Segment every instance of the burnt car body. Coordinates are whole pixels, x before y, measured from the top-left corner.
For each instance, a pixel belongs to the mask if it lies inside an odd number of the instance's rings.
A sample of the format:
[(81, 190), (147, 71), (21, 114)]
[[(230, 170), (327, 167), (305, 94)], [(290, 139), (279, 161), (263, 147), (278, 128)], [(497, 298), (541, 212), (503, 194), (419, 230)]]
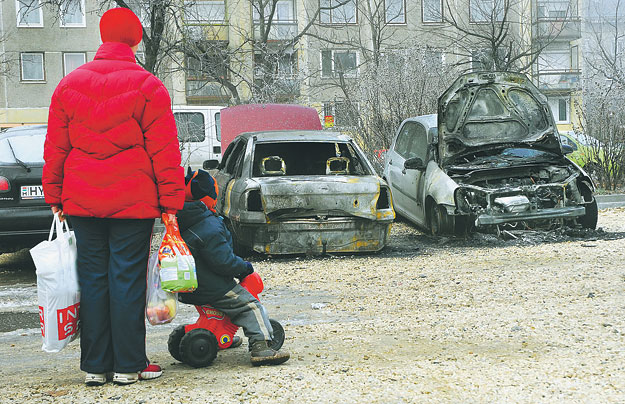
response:
[(407, 119), (401, 124), (386, 158), (384, 176), (392, 190), (395, 210), (401, 215), (434, 234), (462, 234), (474, 228), (485, 230), (500, 230), (505, 227), (518, 228), (532, 228), (556, 225), (566, 222), (580, 225), (587, 228), (595, 228), (597, 221), (597, 205), (593, 195), (594, 185), (590, 177), (577, 165), (565, 156), (566, 147), (561, 146), (556, 126), (545, 98), (523, 74), (497, 72), (493, 73), (473, 73), (461, 76), (455, 82), (438, 100), (438, 114)]
[(0, 133), (0, 236), (47, 235), (49, 231), (53, 216), (50, 207), (45, 202), (41, 179), (44, 162), (43, 157), (43, 149), (46, 133), (46, 125), (36, 125), (11, 128)]
[(248, 132), (237, 136), (226, 150), (215, 177), (219, 187), (217, 210), (224, 218), (233, 235), (236, 248), (240, 254), (251, 250), (267, 254), (314, 254), (380, 251), (386, 244), (394, 216), (390, 191), (384, 182), (375, 172), (359, 147), (349, 136), (327, 131), (287, 131)]

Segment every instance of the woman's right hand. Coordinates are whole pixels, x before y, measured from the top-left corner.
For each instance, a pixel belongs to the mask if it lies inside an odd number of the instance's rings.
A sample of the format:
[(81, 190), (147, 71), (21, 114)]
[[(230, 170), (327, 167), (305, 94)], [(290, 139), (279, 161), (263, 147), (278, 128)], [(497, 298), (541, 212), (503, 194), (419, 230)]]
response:
[(59, 213), (59, 219), (62, 223), (63, 222), (65, 218), (62, 208), (61, 208), (57, 206), (52, 206), (51, 209), (53, 213), (54, 214)]

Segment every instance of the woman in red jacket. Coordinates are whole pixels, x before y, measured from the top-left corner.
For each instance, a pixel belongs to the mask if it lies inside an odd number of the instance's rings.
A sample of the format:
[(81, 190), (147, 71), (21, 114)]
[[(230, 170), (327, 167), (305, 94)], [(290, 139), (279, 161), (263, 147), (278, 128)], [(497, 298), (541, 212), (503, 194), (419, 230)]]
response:
[(102, 43), (93, 61), (78, 68), (61, 80), (52, 97), (44, 153), (43, 185), (46, 200), (54, 211), (69, 217), (77, 239), (77, 264), (81, 295), (80, 317), (81, 325), (81, 369), (87, 373), (86, 385), (100, 385), (106, 382), (107, 374), (114, 372), (113, 381), (119, 385), (160, 376), (162, 372), (159, 366), (149, 364), (145, 351), (145, 324), (144, 317), (147, 263), (153, 221), (163, 213), (173, 215), (184, 205), (184, 174), (169, 94), (163, 84), (154, 76), (136, 64), (135, 54), (142, 37), (142, 26), (136, 15), (126, 7), (108, 10), (101, 18), (100, 27)]

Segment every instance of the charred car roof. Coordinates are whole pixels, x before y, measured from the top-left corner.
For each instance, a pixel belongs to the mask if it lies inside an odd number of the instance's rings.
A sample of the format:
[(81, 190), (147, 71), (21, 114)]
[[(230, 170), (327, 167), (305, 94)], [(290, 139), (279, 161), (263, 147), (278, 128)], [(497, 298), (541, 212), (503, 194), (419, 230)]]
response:
[(562, 155), (556, 126), (545, 96), (541, 94), (531, 81), (524, 74), (504, 72), (462, 74), (443, 94), (438, 102), (439, 152), (444, 166), (461, 156), (486, 146), (501, 146), (518, 145), (545, 150)]

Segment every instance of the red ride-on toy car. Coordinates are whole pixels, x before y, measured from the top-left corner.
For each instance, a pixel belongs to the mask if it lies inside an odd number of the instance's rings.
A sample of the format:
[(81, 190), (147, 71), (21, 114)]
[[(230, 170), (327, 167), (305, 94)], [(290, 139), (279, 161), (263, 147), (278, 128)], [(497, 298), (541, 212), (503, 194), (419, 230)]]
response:
[[(168, 338), (168, 350), (175, 359), (197, 368), (209, 366), (215, 359), (219, 349), (226, 349), (232, 344), (233, 338), (239, 327), (232, 323), (230, 319), (222, 312), (209, 305), (195, 306), (199, 314), (198, 320), (193, 324), (181, 325), (174, 329)], [(264, 288), (262, 278), (255, 272), (242, 280), (240, 285), (258, 299), (258, 295)], [(282, 346), (285, 338), (284, 329), (278, 321), (270, 318), (270, 323), (273, 329), (273, 339), (269, 345), (275, 350), (279, 350)]]

